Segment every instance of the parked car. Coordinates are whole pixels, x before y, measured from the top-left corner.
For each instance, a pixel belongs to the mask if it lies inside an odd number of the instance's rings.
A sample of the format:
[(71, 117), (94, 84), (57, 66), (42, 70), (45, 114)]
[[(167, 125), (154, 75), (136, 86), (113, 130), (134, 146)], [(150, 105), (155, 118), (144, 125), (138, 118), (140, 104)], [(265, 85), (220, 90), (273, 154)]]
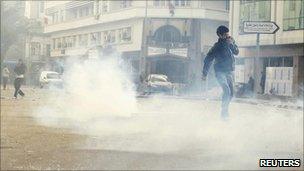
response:
[(46, 86), (62, 87), (63, 85), (63, 80), (61, 78), (59, 73), (52, 71), (42, 71), (40, 75), (39, 81), (40, 87), (41, 88), (45, 87)]
[(172, 94), (173, 92), (173, 85), (169, 80), (168, 82), (168, 78), (166, 75), (154, 74), (150, 74), (144, 81), (144, 86), (145, 84), (144, 93), (146, 94), (157, 93), (161, 93)]

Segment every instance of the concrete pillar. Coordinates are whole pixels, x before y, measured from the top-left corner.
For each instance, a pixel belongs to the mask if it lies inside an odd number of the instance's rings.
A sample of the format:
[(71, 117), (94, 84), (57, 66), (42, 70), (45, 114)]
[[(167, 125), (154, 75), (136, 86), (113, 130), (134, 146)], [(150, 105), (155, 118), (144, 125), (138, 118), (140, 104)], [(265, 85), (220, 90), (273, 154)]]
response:
[(192, 19), (191, 22), (190, 31), (191, 29), (191, 37), (190, 46), (188, 49), (188, 56), (190, 57), (190, 61), (188, 71), (188, 82), (190, 81), (191, 82), (189, 79), (194, 79), (193, 81), (193, 85), (190, 86), (194, 88), (192, 90), (195, 92), (200, 92), (202, 89), (201, 72), (202, 68), (201, 55), (201, 21), (197, 19)]
[(294, 97), (298, 96), (299, 92), (299, 66), (300, 62), (299, 61), (299, 56), (293, 56), (293, 74), (292, 89), (292, 96)]

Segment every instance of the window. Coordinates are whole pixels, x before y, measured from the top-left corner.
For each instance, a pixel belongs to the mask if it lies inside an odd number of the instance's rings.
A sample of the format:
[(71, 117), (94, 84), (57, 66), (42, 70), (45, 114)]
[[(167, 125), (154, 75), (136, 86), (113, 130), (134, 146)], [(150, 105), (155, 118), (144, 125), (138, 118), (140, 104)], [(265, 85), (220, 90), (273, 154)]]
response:
[(70, 37), (66, 37), (66, 43), (68, 48), (72, 47), (71, 37), (69, 36)]
[(60, 13), (60, 22), (63, 21), (64, 21), (64, 10), (61, 10)]
[(293, 67), (293, 57), (268, 57), (264, 58), (264, 66), (267, 67)]
[(107, 43), (115, 43), (115, 31), (113, 30), (111, 31), (105, 31), (104, 34), (104, 42)]
[(57, 49), (60, 49), (62, 46), (61, 40), (62, 39), (58, 38), (56, 40), (57, 47), (56, 45)]
[(293, 67), (293, 57), (284, 57), (283, 59), (284, 67)]
[(59, 20), (58, 12), (56, 12), (51, 15), (52, 17), (52, 19), (53, 23), (57, 23)]
[(67, 46), (68, 48), (75, 47), (76, 40), (76, 36), (70, 36), (66, 38), (67, 44)]
[(100, 32), (95, 32), (97, 33), (91, 33), (90, 36), (90, 41), (92, 45), (100, 45), (101, 43), (101, 37)]
[(131, 6), (131, 0), (122, 0), (121, 3), (121, 8), (126, 8)]
[(181, 0), (180, 3), (181, 6), (186, 6), (186, 0)]
[[(161, 0), (160, 2), (160, 6), (166, 6), (166, 1), (165, 0)], [(169, 4), (169, 1), (168, 2)]]
[(51, 45), (49, 44), (47, 44), (46, 47), (46, 54), (49, 58), (51, 50), (49, 49), (51, 49)]
[(56, 44), (55, 46), (56, 41), (57, 40), (53, 38), (54, 39), (52, 39), (53, 41), (52, 46), (54, 50), (56, 46)]
[(72, 45), (72, 47), (76, 47), (76, 36), (72, 36), (72, 41), (71, 39)]
[(72, 12), (72, 19), (76, 19), (77, 17), (77, 10), (73, 11)]
[(81, 8), (79, 11), (79, 17), (83, 17), (84, 13), (83, 15), (83, 10)]
[(225, 0), (225, 6), (226, 8), (225, 9), (229, 11), (230, 7), (230, 0)]
[(110, 30), (110, 43), (115, 43), (116, 39), (115, 32), (113, 29), (111, 32)]
[(182, 7), (186, 6), (190, 6), (190, 0), (174, 0), (173, 3), (174, 6), (178, 6)]
[(130, 42), (131, 40), (131, 27), (126, 28), (120, 29), (118, 30), (119, 34), (119, 42)]
[(44, 1), (40, 1), (39, 5), (40, 13), (43, 13), (44, 11)]
[(88, 44), (88, 34), (82, 34), (84, 35), (79, 35), (79, 46), (87, 46)]
[(66, 37), (63, 37), (62, 40), (62, 47), (65, 48), (67, 47), (67, 44)]
[(102, 12), (105, 13), (109, 11), (109, 1), (103, 1), (102, 4)]
[(155, 6), (159, 6), (160, 4), (160, 0), (154, 0), (153, 5)]
[(239, 28), (240, 34), (243, 30), (243, 22), (246, 21), (270, 21), (271, 17), (271, 1), (267, 1), (249, 0), (241, 0), (240, 3), (240, 23)]
[(41, 49), (41, 44), (37, 42), (33, 42), (29, 45), (31, 45), (31, 55), (40, 55)]
[(95, 0), (94, 4), (95, 2), (95, 14), (100, 14), (100, 4), (99, 0)]
[(291, 0), (287, 1), (285, 0), (284, 2), (283, 21), (283, 30), (288, 30), (303, 29), (304, 27), (304, 5), (304, 0), (294, 1)]

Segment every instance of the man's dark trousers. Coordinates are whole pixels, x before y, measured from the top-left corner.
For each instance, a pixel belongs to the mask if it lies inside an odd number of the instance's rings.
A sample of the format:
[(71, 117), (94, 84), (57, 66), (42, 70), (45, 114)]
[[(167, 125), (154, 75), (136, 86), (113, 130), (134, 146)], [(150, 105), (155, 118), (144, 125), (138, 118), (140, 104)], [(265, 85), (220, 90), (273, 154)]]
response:
[(229, 114), (229, 104), (233, 96), (233, 72), (216, 72), (216, 77), (219, 83), (222, 88), (223, 92), (222, 99), (222, 108), (221, 115), (223, 119), (228, 118)]
[(17, 96), (19, 93), (22, 97), (23, 96), (25, 95), (21, 89), (20, 90), (23, 80), (23, 78), (16, 78), (14, 81), (14, 86), (15, 90), (14, 97), (18, 98), (17, 97)]
[(5, 90), (7, 86), (8, 78), (9, 77), (3, 77), (3, 89)]

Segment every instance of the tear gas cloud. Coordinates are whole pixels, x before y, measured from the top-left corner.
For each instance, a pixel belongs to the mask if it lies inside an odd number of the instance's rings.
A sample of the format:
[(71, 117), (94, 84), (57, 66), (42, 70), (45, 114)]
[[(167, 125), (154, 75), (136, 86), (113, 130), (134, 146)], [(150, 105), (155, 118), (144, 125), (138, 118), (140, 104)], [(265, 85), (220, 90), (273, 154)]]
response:
[[(89, 60), (85, 62), (70, 61), (64, 75), (65, 83), (64, 89), (53, 91), (44, 106), (37, 109), (34, 115), (39, 123), (48, 126), (66, 128), (76, 133), (88, 135), (88, 139), (79, 148), (130, 151), (153, 153), (173, 153), (178, 154), (189, 153), (194, 162), (188, 168), (201, 169), (202, 163), (207, 162), (203, 165), (209, 169), (223, 169), (228, 167), (236, 169), (257, 168), (257, 162), (259, 158), (299, 158), (303, 159), (303, 115), (302, 111), (282, 109), (261, 105), (253, 105), (237, 103), (232, 103), (230, 108), (231, 116), (229, 122), (222, 122), (219, 117), (220, 109), (220, 103), (216, 101), (198, 100), (189, 100), (157, 96), (141, 99), (136, 98), (134, 85), (126, 72), (118, 66), (118, 54), (114, 53), (99, 60)], [(208, 163), (205, 158), (214, 159)]]

